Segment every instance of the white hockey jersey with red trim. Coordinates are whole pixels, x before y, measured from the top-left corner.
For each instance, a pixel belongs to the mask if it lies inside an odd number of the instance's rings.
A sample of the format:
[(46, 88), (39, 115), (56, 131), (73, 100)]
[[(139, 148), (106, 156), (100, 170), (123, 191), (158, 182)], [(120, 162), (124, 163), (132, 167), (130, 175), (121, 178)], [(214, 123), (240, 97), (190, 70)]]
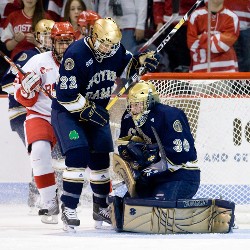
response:
[(229, 72), (233, 72), (238, 71), (238, 64), (236, 54), (233, 45), (238, 38), (239, 34), (239, 20), (236, 14), (230, 10), (226, 8), (224, 8), (215, 14), (211, 14), (211, 29), (210, 46), (211, 56), (209, 65), (208, 65), (207, 54), (208, 38), (209, 36), (207, 31), (208, 21), (208, 12), (207, 7), (203, 7), (196, 10), (192, 13), (190, 17), (188, 22), (187, 39), (187, 43), (190, 50), (191, 57), (191, 61), (190, 72), (207, 72), (208, 67), (210, 65), (211, 72), (216, 72), (220, 71)]
[[(59, 76), (59, 67), (52, 56), (52, 52), (48, 51), (34, 56), (24, 65), (22, 69), (26, 72), (34, 71), (38, 75), (40, 76), (42, 84), (41, 86), (48, 92), (53, 96), (55, 84)], [(15, 92), (15, 99), (27, 108), (27, 120), (36, 117), (41, 117), (48, 120), (50, 123), (51, 111), (51, 106), (52, 100), (46, 95), (41, 91), (37, 93), (35, 97), (31, 99), (24, 98), (21, 94), (21, 85), (18, 80), (14, 82)]]

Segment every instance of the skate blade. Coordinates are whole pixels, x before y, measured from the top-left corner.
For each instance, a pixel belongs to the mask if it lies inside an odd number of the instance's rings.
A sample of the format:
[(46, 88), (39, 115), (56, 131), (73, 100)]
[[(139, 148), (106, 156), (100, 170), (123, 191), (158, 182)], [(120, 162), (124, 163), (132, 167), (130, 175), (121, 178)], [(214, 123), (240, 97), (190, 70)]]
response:
[(76, 230), (74, 226), (66, 225), (68, 224), (63, 223), (63, 231), (67, 232), (68, 233), (76, 233)]
[(58, 215), (49, 215), (51, 216), (47, 215), (42, 215), (41, 217), (41, 221), (46, 224), (58, 224)]
[(100, 230), (100, 229), (103, 230), (114, 230), (114, 228), (108, 223), (104, 221), (96, 221), (94, 220), (95, 225), (94, 223), (94, 225), (95, 229)]
[(103, 221), (96, 221), (95, 219), (94, 226), (96, 229), (101, 229), (103, 224)]
[(28, 214), (30, 216), (37, 216), (39, 209), (36, 207), (30, 207), (30, 211), (29, 209)]

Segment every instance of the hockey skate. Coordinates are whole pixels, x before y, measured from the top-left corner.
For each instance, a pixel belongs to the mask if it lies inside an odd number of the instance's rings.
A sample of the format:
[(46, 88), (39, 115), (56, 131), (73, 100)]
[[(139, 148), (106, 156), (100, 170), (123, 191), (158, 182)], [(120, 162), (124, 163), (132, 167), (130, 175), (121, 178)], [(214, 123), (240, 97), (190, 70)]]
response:
[(30, 215), (37, 215), (38, 212), (41, 207), (41, 198), (38, 190), (34, 182), (34, 180), (31, 180), (33, 181), (29, 183), (29, 192), (28, 201), (28, 205), (30, 209), (28, 213)]
[(105, 208), (100, 207), (100, 205), (96, 203), (93, 203), (93, 218), (95, 222), (95, 227), (96, 229), (100, 229), (102, 226), (103, 222), (105, 222), (109, 224), (111, 224), (111, 221), (109, 207)]
[(61, 218), (63, 222), (63, 230), (69, 232), (76, 232), (75, 227), (79, 226), (80, 225), (80, 221), (77, 216), (76, 209), (72, 209), (64, 206), (66, 205), (62, 204), (61, 209), (62, 207), (62, 214)]
[(52, 199), (53, 200), (47, 202), (43, 204), (42, 208), (40, 209), (38, 213), (41, 217), (41, 221), (46, 224), (57, 224), (58, 222), (58, 215), (60, 211), (59, 212), (59, 207), (58, 198), (56, 194), (56, 197)]

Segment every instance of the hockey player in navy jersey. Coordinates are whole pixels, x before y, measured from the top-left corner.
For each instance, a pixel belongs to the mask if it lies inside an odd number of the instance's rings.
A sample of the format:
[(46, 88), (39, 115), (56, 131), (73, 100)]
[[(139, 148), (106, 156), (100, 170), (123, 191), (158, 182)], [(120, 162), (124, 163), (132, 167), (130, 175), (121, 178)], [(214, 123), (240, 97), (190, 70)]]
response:
[(85, 178), (85, 170), (87, 166), (90, 168), (90, 183), (93, 193), (93, 218), (96, 222), (96, 227), (100, 227), (103, 221), (110, 223), (110, 217), (106, 200), (110, 190), (109, 164), (110, 165), (109, 153), (113, 151), (113, 145), (109, 122), (109, 114), (105, 108), (110, 100), (116, 78), (121, 76), (123, 72), (127, 72), (128, 77), (138, 71), (140, 66), (144, 66), (149, 71), (153, 71), (158, 65), (158, 56), (148, 52), (134, 56), (130, 52), (126, 51), (120, 42), (121, 38), (121, 31), (113, 19), (109, 18), (104, 18), (96, 21), (92, 28), (91, 35), (72, 44), (64, 54), (63, 61), (60, 67), (60, 77), (56, 87), (57, 100), (53, 100), (52, 107), (52, 123), (63, 152), (66, 157), (65, 161), (67, 168), (63, 174), (63, 195), (61, 196), (62, 206), (62, 219), (66, 230), (71, 230), (80, 225), (80, 221), (77, 216), (76, 209), (82, 189), (83, 182)]
[[(113, 159), (122, 165), (114, 164), (114, 171), (117, 173), (116, 166), (118, 170), (122, 168), (127, 171), (131, 171), (134, 178), (131, 183), (126, 183), (131, 197), (150, 198), (155, 197), (158, 199), (168, 200), (187, 199), (191, 199), (198, 190), (200, 182), (200, 171), (197, 165), (197, 155), (193, 138), (186, 115), (181, 109), (160, 103), (160, 99), (153, 84), (149, 81), (140, 81), (129, 90), (127, 101), (127, 109), (122, 117), (120, 135), (118, 141), (119, 156), (115, 154)], [(120, 156), (127, 164), (119, 160)], [(124, 178), (125, 182), (130, 178)]]

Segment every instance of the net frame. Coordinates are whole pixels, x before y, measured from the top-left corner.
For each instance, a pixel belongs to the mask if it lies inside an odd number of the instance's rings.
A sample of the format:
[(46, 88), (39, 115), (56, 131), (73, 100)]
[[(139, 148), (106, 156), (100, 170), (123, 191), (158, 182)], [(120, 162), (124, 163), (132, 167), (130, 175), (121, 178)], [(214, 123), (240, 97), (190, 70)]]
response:
[[(207, 106), (215, 110), (222, 110), (222, 115), (227, 116), (227, 110), (219, 105), (226, 106), (228, 102), (239, 103), (239, 108), (246, 108), (242, 113), (247, 116), (247, 103), (250, 103), (250, 73), (226, 73), (222, 73), (152, 73), (144, 75), (141, 80), (150, 80), (155, 86), (160, 96), (163, 103), (183, 109), (186, 114), (190, 124), (191, 130), (196, 142), (197, 151), (201, 148), (206, 147), (206, 140), (203, 141), (196, 137), (199, 132), (199, 127), (202, 121), (198, 120), (205, 115), (199, 112), (204, 102), (215, 102)], [(205, 163), (199, 160), (201, 167), (201, 174), (204, 170), (205, 175), (209, 175), (209, 179), (203, 176), (201, 186), (196, 197), (221, 198), (232, 201), (239, 205), (250, 205), (250, 180), (237, 184), (233, 179), (237, 170), (232, 172), (232, 180), (223, 180), (221, 185), (217, 178), (229, 178), (231, 174), (221, 171), (215, 172), (216, 167), (208, 169)], [(233, 136), (233, 147), (242, 146), (242, 133), (245, 133), (245, 145), (249, 146), (250, 138), (250, 121), (243, 125), (241, 119), (236, 116), (233, 121), (232, 130), (229, 136)], [(216, 138), (216, 127), (211, 127), (214, 131)], [(234, 110), (228, 112), (237, 112), (237, 105)], [(249, 171), (242, 171), (242, 175)], [(240, 164), (235, 164), (235, 169)], [(217, 168), (220, 164), (216, 162)], [(203, 144), (199, 148), (199, 143)], [(245, 105), (240, 105), (241, 103), (245, 103)], [(220, 115), (220, 112), (215, 113)], [(218, 141), (218, 144), (223, 142)], [(242, 131), (244, 126), (244, 131)], [(223, 157), (222, 155), (218, 156)]]

